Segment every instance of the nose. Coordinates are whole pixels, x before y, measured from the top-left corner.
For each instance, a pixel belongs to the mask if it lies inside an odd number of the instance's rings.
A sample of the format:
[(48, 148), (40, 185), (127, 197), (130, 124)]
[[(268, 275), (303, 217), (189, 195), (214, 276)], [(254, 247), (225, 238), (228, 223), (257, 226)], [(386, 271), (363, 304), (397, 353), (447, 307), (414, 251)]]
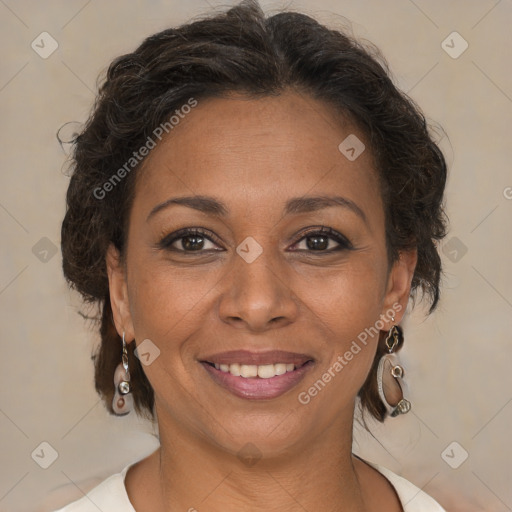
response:
[(237, 328), (244, 328), (253, 332), (263, 331), (279, 327), (283, 327), (295, 321), (299, 310), (298, 302), (294, 297), (291, 286), (286, 277), (287, 273), (274, 262), (273, 264), (264, 251), (255, 261), (248, 263), (238, 255), (234, 255), (234, 261), (226, 277), (225, 286), (220, 300), (219, 309), (220, 318), (225, 322)]

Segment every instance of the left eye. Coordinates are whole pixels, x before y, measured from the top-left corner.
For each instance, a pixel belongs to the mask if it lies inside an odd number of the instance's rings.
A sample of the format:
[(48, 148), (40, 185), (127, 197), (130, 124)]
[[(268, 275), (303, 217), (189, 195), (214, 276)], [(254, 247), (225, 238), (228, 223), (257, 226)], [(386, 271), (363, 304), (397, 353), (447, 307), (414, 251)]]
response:
[(339, 245), (336, 241), (329, 237), (324, 235), (309, 235), (302, 240), (299, 244), (304, 242), (306, 246), (305, 250), (314, 250), (312, 251), (321, 250), (325, 250), (332, 249), (332, 243)]
[[(347, 249), (351, 249), (352, 247), (351, 242), (342, 235), (329, 228), (327, 228), (322, 230), (308, 233), (294, 245), (295, 249), (292, 250), (319, 252), (332, 252)], [(302, 244), (304, 244), (302, 248), (296, 248)]]

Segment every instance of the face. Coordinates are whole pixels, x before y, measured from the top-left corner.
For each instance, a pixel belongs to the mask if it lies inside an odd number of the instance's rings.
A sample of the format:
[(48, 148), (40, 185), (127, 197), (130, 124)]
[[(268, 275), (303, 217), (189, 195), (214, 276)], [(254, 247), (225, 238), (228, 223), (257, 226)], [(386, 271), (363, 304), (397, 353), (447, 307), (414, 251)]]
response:
[[(350, 124), (334, 118), (328, 105), (289, 92), (280, 96), (255, 100), (238, 97), (204, 100), (151, 152), (137, 178), (123, 265), (112, 247), (107, 257), (112, 303), (117, 330), (138, 345), (148, 338), (161, 352), (144, 370), (154, 390), (160, 429), (184, 430), (234, 454), (249, 441), (263, 452), (286, 452), (306, 446), (323, 433), (351, 424), (355, 397), (366, 379), (376, 351), (378, 329), (387, 330), (392, 326), (390, 310), (398, 324), (406, 307), (415, 261), (415, 252), (403, 254), (390, 270), (386, 254), (384, 211), (370, 148), (362, 133)], [(359, 157), (351, 162), (337, 147), (352, 133), (367, 145)]]

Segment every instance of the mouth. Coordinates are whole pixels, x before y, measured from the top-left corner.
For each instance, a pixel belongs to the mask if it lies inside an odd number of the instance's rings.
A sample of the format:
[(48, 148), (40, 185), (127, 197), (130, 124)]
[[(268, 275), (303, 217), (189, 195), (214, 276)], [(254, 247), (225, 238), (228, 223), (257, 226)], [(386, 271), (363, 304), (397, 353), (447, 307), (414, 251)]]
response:
[(272, 351), (260, 353), (254, 353), (246, 351), (232, 351), (206, 357), (199, 361), (202, 366), (215, 383), (238, 397), (253, 400), (260, 400), (277, 398), (293, 388), (303, 379), (305, 375), (313, 366), (315, 361), (310, 355), (279, 351)]

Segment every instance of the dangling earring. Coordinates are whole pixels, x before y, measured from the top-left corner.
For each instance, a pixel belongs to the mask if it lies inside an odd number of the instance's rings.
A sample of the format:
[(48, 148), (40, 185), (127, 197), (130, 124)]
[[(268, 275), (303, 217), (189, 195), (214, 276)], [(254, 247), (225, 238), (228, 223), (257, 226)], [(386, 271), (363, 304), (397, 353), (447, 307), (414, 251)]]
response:
[[(403, 333), (401, 327), (397, 325), (393, 325), (386, 338), (385, 343), (388, 353), (382, 356), (379, 362), (377, 373), (377, 382), (379, 395), (389, 415), (392, 417), (409, 412), (411, 408), (411, 404), (403, 395), (404, 383), (402, 379), (404, 375), (404, 369), (399, 363), (397, 356), (393, 352), (397, 346), (403, 342)], [(396, 321), (393, 315), (392, 322)]]
[(122, 363), (119, 363), (115, 370), (114, 377), (115, 394), (113, 399), (112, 406), (114, 413), (119, 416), (127, 415), (133, 409), (133, 397), (131, 391), (130, 375), (128, 369), (128, 357), (125, 339), (125, 333), (123, 332), (122, 340), (123, 344)]

